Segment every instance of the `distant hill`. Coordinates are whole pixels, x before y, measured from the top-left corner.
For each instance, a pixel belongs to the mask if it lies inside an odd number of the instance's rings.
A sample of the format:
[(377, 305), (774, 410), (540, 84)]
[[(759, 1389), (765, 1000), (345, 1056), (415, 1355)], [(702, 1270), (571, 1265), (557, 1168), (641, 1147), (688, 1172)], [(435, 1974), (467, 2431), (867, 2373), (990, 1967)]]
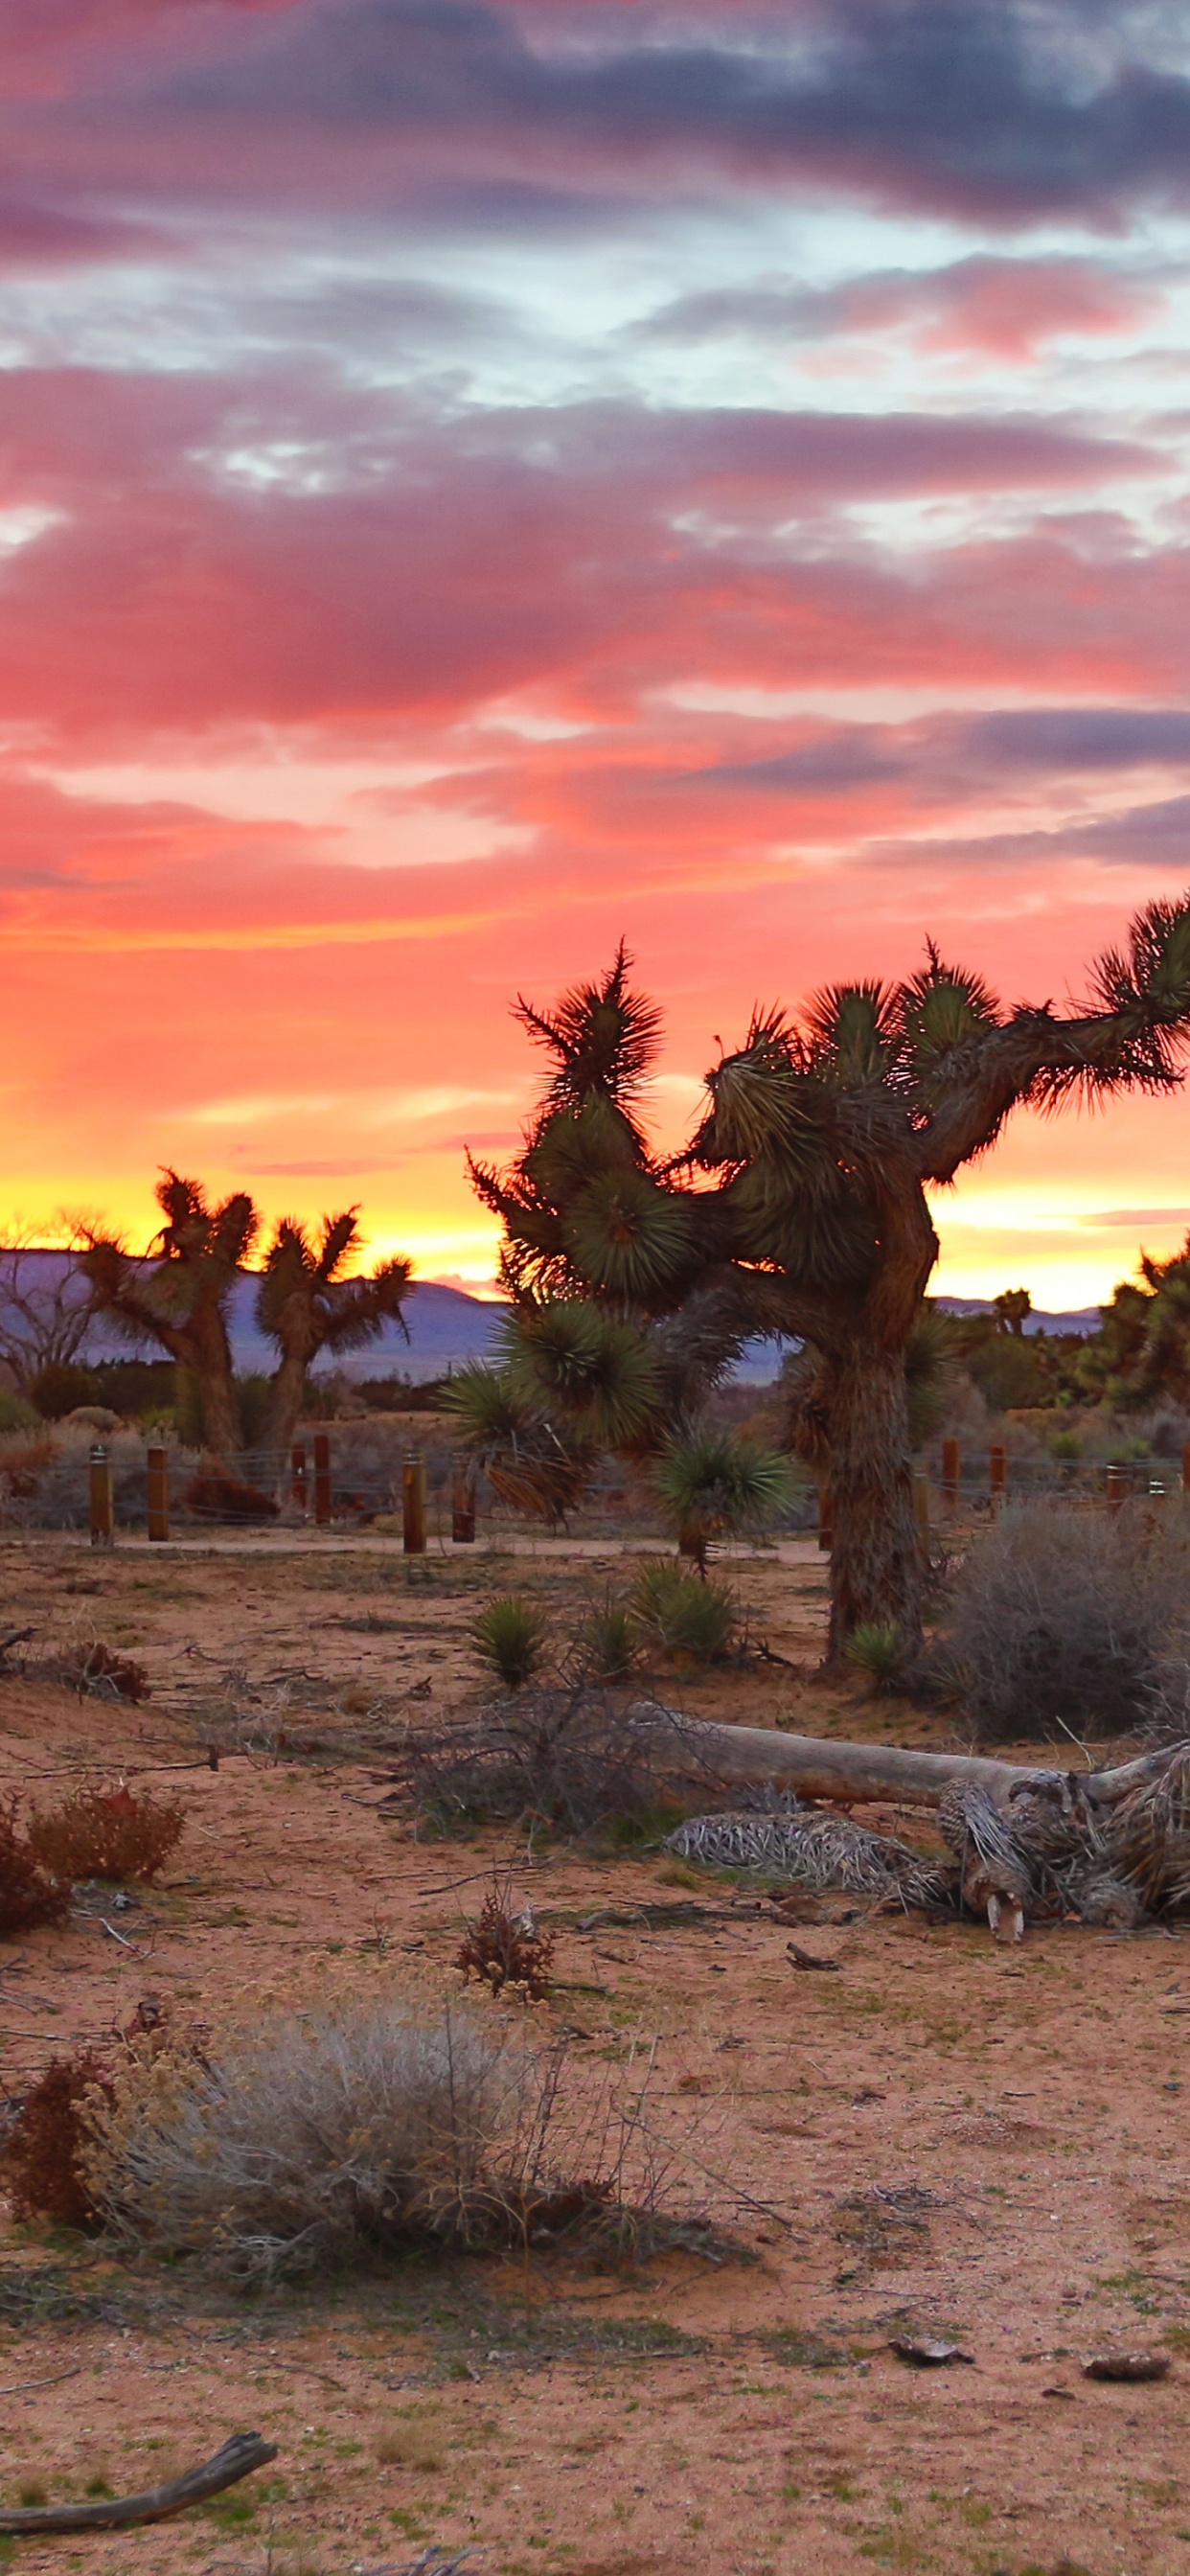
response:
[[(402, 1375), (417, 1384), (494, 1356), (498, 1328), (507, 1308), (502, 1302), (476, 1298), (457, 1288), (433, 1281), (414, 1284), (406, 1304), (408, 1342), (397, 1325), (388, 1322), (376, 1343), (338, 1359), (323, 1358), (313, 1374), (341, 1373), (351, 1379)], [(0, 1320), (15, 1322), (3, 1281), (12, 1261), (18, 1262), (17, 1285), (22, 1295), (47, 1304), (62, 1293), (69, 1274), (69, 1256), (57, 1250), (29, 1249), (16, 1256), (0, 1254)], [(269, 1372), (275, 1365), (275, 1350), (256, 1329), (253, 1314), (256, 1280), (252, 1273), (240, 1275), (233, 1298), (230, 1329), (234, 1365), (238, 1373)], [(779, 1371), (783, 1350), (794, 1346), (757, 1337), (746, 1345), (732, 1374), (737, 1382), (760, 1384), (771, 1381)], [(147, 1340), (139, 1349), (100, 1320), (89, 1327), (79, 1356), (86, 1363), (119, 1357), (159, 1355)], [(1025, 1322), (1025, 1334), (1060, 1333), (1088, 1336), (1100, 1327), (1097, 1306), (1065, 1312), (1034, 1311)], [(992, 1300), (940, 1297), (938, 1307), (955, 1317), (993, 1314)]]
[[(446, 1373), (491, 1353), (503, 1305), (476, 1299), (455, 1288), (428, 1282), (414, 1284), (406, 1304), (409, 1341), (394, 1323), (386, 1323), (382, 1335), (366, 1349), (323, 1361), (315, 1374), (338, 1370), (350, 1378), (402, 1375), (417, 1383)], [(16, 1284), (21, 1295), (48, 1306), (63, 1290), (71, 1269), (67, 1254), (53, 1249), (31, 1249), (0, 1258), (0, 1320), (17, 1329), (11, 1298), (5, 1296), (4, 1273), (17, 1261)], [(237, 1373), (270, 1372), (276, 1363), (275, 1350), (256, 1329), (253, 1312), (257, 1280), (248, 1272), (239, 1277), (232, 1303), (229, 1334)], [(84, 1364), (112, 1358), (160, 1356), (157, 1346), (146, 1340), (141, 1346), (127, 1340), (101, 1319), (90, 1325), (78, 1356)]]
[[(1035, 1310), (1025, 1319), (1024, 1330), (1026, 1337), (1038, 1334), (1064, 1334), (1088, 1337), (1100, 1329), (1101, 1318), (1098, 1305), (1077, 1310), (1058, 1312)], [(941, 1296), (934, 1301), (943, 1312), (959, 1317), (990, 1315), (996, 1311), (992, 1300), (966, 1299)]]

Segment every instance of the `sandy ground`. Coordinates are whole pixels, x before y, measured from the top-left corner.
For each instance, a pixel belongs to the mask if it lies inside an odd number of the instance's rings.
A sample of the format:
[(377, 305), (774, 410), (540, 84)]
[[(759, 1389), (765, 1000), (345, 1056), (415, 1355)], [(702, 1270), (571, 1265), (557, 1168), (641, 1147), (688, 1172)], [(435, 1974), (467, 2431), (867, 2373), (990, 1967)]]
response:
[[(1182, 2021), (1190, 2018), (1186, 1937), (1044, 1928), (1007, 1954), (977, 1929), (880, 1916), (798, 1934), (841, 1964), (835, 1975), (795, 1973), (782, 1927), (752, 1899), (708, 1880), (711, 1920), (579, 1922), (692, 1896), (663, 1855), (643, 1859), (416, 1840), (406, 1819), (379, 1812), (378, 1745), (403, 1716), (462, 1705), (476, 1679), (463, 1634), (478, 1599), (512, 1573), (490, 1560), (404, 1563), (398, 1549), (344, 1549), (313, 1537), (222, 1552), (124, 1549), (99, 1560), (70, 1541), (21, 1539), (0, 1546), (6, 1627), (36, 1626), (33, 1652), (96, 1633), (144, 1662), (155, 1693), (136, 1710), (82, 1701), (40, 1680), (0, 1680), (0, 1784), (46, 1803), (81, 1773), (138, 1773), (184, 1795), (189, 1827), (164, 1880), (124, 1913), (89, 1895), (70, 1925), (0, 1945), (0, 2091), (10, 2094), (70, 2041), (101, 2038), (148, 1993), (216, 2022), (230, 1999), (309, 1996), (323, 1979), (450, 1986), (462, 1919), (498, 1855), (556, 1929), (558, 1993), (534, 2018), (540, 2037), (568, 2026), (577, 2064), (615, 2073), (654, 2049), (657, 2114), (684, 2138), (691, 2201), (735, 2202), (739, 2257), (715, 2265), (683, 2252), (622, 2276), (559, 2256), (420, 2267), (250, 2302), (34, 2228), (0, 2234), (0, 2485), (78, 2499), (95, 2478), (127, 2493), (210, 2454), (233, 2429), (256, 2426), (279, 2446), (276, 2468), (179, 2523), (130, 2534), (18, 2544), (21, 2567), (250, 2576), (398, 2576), (426, 2542), (472, 2549), (485, 2576), (836, 2576), (859, 2567), (1158, 2576), (1190, 2566), (1190, 2217)], [(682, 1684), (692, 1713), (939, 1742), (931, 1721), (812, 1679), (824, 1604), (822, 1562), (803, 1544), (732, 1569), (758, 1632), (788, 1661)], [(541, 1548), (515, 1568), (565, 1619), (615, 1565)], [(1173, 2374), (1159, 2386), (1097, 2386), (1080, 2375), (1083, 2356), (1116, 2342), (1171, 2348)], [(905, 2329), (946, 2332), (975, 2364), (917, 2374), (888, 2349)]]

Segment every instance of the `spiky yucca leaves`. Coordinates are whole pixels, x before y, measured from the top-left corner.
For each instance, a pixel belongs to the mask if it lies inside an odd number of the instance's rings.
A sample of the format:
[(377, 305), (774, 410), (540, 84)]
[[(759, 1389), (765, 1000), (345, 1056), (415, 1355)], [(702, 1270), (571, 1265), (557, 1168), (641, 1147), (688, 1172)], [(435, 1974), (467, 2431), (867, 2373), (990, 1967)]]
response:
[(522, 1689), (539, 1673), (546, 1653), (548, 1623), (542, 1607), (521, 1595), (510, 1594), (493, 1598), (477, 1617), (470, 1632), (471, 1642), (482, 1663), (510, 1690)]
[(200, 1392), (206, 1442), (216, 1454), (231, 1455), (243, 1445), (228, 1333), (227, 1308), (238, 1270), (248, 1258), (259, 1229), (259, 1216), (250, 1195), (241, 1191), (213, 1204), (200, 1183), (167, 1167), (154, 1193), (165, 1220), (150, 1250), (151, 1268), (133, 1260), (120, 1240), (91, 1235), (79, 1255), (79, 1265), (91, 1284), (97, 1312), (106, 1315), (130, 1340), (152, 1339), (192, 1374)]
[(1112, 1399), (1125, 1404), (1149, 1404), (1164, 1398), (1180, 1405), (1190, 1405), (1190, 1235), (1182, 1251), (1164, 1263), (1142, 1254), (1139, 1265), (1141, 1280), (1118, 1283), (1110, 1304), (1101, 1308), (1103, 1350), (1111, 1375), (1109, 1382)]
[(520, 1308), (505, 1330), (506, 1370), (512, 1396), (560, 1417), (581, 1439), (616, 1450), (648, 1447), (658, 1428), (660, 1386), (648, 1349), (639, 1331), (602, 1313), (595, 1304), (577, 1300), (555, 1300), (541, 1306)]
[(792, 1505), (799, 1481), (789, 1459), (753, 1440), (737, 1436), (713, 1424), (703, 1422), (669, 1439), (652, 1472), (656, 1488), (677, 1529), (683, 1553), (695, 1558), (700, 1574), (705, 1575), (707, 1547), (713, 1539), (771, 1526)]
[(462, 1442), (498, 1497), (512, 1509), (557, 1528), (579, 1501), (596, 1453), (593, 1445), (568, 1428), (564, 1437), (555, 1430), (539, 1398), (516, 1391), (509, 1370), (474, 1365), (460, 1372), (446, 1392), (445, 1403), (456, 1415)]
[(299, 1219), (282, 1218), (265, 1255), (256, 1297), (256, 1320), (262, 1332), (273, 1342), (279, 1356), (271, 1393), (265, 1436), (265, 1447), (280, 1457), (287, 1451), (304, 1399), (308, 1369), (323, 1349), (335, 1353), (365, 1347), (381, 1336), (386, 1320), (396, 1320), (409, 1340), (402, 1309), (411, 1281), (411, 1262), (400, 1257), (388, 1259), (368, 1275), (343, 1276), (344, 1266), (362, 1247), (357, 1208), (323, 1218), (316, 1238)]

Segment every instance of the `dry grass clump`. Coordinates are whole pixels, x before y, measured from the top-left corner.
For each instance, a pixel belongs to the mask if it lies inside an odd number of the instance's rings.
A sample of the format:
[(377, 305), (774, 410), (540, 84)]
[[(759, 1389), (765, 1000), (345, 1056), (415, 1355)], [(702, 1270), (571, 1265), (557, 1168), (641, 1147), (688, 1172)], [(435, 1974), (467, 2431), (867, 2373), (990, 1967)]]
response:
[(177, 1799), (156, 1800), (149, 1792), (136, 1793), (122, 1783), (113, 1790), (83, 1788), (69, 1796), (56, 1811), (34, 1816), (27, 1831), (30, 1849), (45, 1868), (62, 1878), (73, 1880), (147, 1881), (154, 1877), (175, 1848), (185, 1827), (185, 1810)]
[(540, 1932), (530, 1909), (513, 1910), (510, 1883), (493, 1882), (476, 1921), (469, 1922), (454, 1962), (467, 1980), (473, 1975), (495, 1994), (509, 1987), (529, 2002), (543, 2001), (551, 1989), (551, 1968), (555, 1945), (552, 1935)]
[(498, 2146), (518, 2126), (527, 2080), (526, 2057), (506, 2038), (457, 2013), (430, 2018), (386, 2002), (284, 2018), (267, 2030), (244, 2033), (206, 2063), (167, 2051), (118, 2075), (114, 2102), (97, 2116), (87, 2178), (110, 2228), (129, 2242), (199, 2257), (205, 2265), (249, 2278), (287, 2267), (342, 2267), (372, 2250), (412, 2243), (465, 2244), (488, 2233), (501, 2194), (494, 2167)]
[(1172, 1636), (1185, 1627), (1190, 1568), (1190, 1521), (1176, 1504), (1154, 1509), (1138, 1502), (1115, 1516), (1078, 1510), (1066, 1504), (1039, 1500), (1006, 1507), (973, 1547), (952, 1584), (945, 1646), (962, 1675), (968, 1711), (985, 1743), (1070, 1733), (1080, 1737), (1128, 1731), (1144, 1718), (1162, 1678)]
[(10, 1938), (42, 1924), (60, 1923), (68, 1916), (72, 1891), (70, 1880), (47, 1867), (17, 1823), (17, 1799), (0, 1801), (0, 1937)]
[(337, 2269), (407, 2249), (481, 2251), (552, 2244), (578, 2230), (615, 2249), (637, 2252), (707, 2234), (702, 2217), (671, 2212), (666, 2202), (676, 2155), (652, 2135), (642, 2109), (649, 2075), (616, 2099), (603, 2069), (591, 2094), (569, 2090), (560, 2047), (539, 2060), (501, 2029), (459, 2010), (422, 2010), (384, 1999), (292, 2016), (240, 2034), (206, 2056), (165, 2046), (117, 2066), (111, 2099), (91, 2098), (82, 2170), (86, 2187), (112, 2236), (126, 2245), (193, 2259), (199, 2269), (247, 2280), (298, 2270)]
[(86, 2050), (52, 2063), (27, 2092), (0, 2148), (0, 2177), (16, 2221), (43, 2220), (79, 2230), (94, 2229), (100, 2215), (87, 2180), (84, 2161), (89, 2142), (86, 2114), (91, 2105), (112, 2099), (111, 2074), (93, 2052)]

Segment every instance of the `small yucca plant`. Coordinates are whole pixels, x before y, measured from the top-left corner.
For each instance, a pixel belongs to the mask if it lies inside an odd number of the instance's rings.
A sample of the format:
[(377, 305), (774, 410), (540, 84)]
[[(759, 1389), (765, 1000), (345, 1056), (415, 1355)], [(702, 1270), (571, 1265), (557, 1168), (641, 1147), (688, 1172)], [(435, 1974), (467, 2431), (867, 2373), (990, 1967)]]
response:
[(547, 1620), (540, 1606), (521, 1595), (510, 1594), (493, 1598), (475, 1620), (470, 1632), (471, 1642), (479, 1658), (511, 1692), (529, 1683), (541, 1668), (546, 1648)]
[(722, 1586), (692, 1574), (665, 1560), (643, 1566), (630, 1596), (633, 1621), (646, 1643), (666, 1653), (685, 1655), (698, 1663), (720, 1660), (728, 1651), (737, 1622), (737, 1608), (733, 1596)]
[(626, 1679), (639, 1652), (639, 1634), (628, 1603), (609, 1596), (593, 1610), (580, 1628), (577, 1643), (582, 1668), (595, 1680), (612, 1683)]
[(711, 1425), (697, 1425), (670, 1440), (653, 1471), (660, 1497), (677, 1524), (684, 1553), (694, 1557), (702, 1573), (708, 1544), (715, 1536), (732, 1536), (771, 1525), (791, 1506), (800, 1482), (792, 1461), (756, 1442)]
[(894, 1689), (902, 1670), (903, 1652), (901, 1634), (893, 1624), (868, 1621), (856, 1627), (845, 1641), (845, 1657), (856, 1669), (868, 1675), (880, 1689)]

